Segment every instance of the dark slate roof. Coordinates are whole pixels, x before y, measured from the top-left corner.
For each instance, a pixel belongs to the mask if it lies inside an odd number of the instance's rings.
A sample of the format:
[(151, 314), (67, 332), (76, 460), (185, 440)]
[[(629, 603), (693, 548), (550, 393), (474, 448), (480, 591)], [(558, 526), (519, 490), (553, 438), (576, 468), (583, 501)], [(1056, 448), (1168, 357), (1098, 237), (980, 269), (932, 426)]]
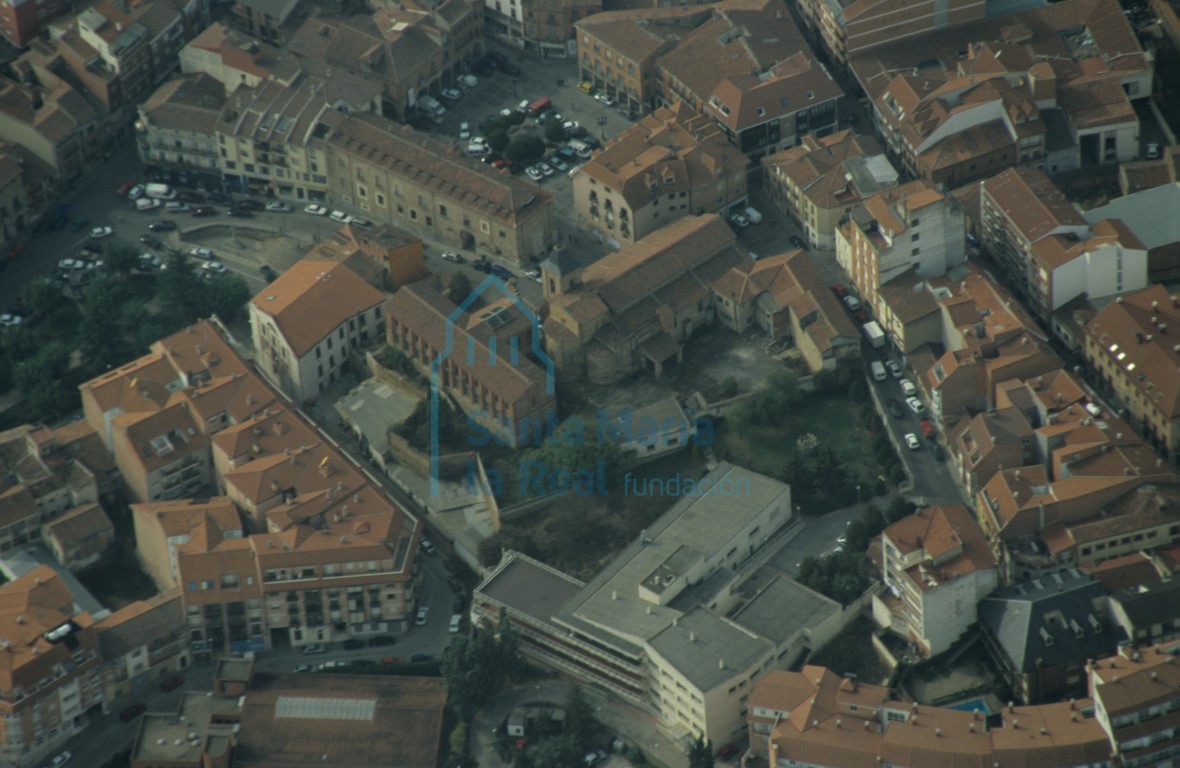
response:
[(1145, 627), (1180, 617), (1180, 579), (1169, 578), (1165, 580), (1149, 583), (1118, 591), (1112, 599), (1120, 603), (1129, 621), (1136, 627)]
[(1107, 594), (1105, 587), (1088, 575), (1072, 569), (1015, 585), (994, 592), (978, 604), (978, 620), (996, 639), (1011, 661), (1014, 668), (1026, 673), (1041, 667), (1064, 666), (1083, 663), (1085, 659), (1112, 654), (1123, 636), (1122, 629), (1103, 621), (1105, 614), (1102, 603)]

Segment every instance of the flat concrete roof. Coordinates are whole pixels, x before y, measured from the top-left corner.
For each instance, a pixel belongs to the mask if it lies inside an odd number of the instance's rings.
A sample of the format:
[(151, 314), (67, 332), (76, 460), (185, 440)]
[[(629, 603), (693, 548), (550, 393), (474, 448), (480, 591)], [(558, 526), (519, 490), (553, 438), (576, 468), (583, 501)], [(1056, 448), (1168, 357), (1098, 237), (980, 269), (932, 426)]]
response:
[(356, 425), (371, 446), (387, 446), (386, 435), (388, 428), (401, 424), (412, 414), (419, 399), (412, 396), (374, 378), (370, 378), (360, 384), (336, 402), (336, 410), (344, 419)]
[(249, 681), (254, 662), (250, 659), (226, 657), (217, 661), (216, 675), (217, 679), (239, 682), (245, 682)]
[[(187, 692), (182, 697), (176, 714), (147, 713), (143, 716), (138, 738), (132, 752), (132, 761), (164, 764), (173, 762), (198, 763), (204, 751), (217, 749), (232, 733), (232, 725), (208, 726), (211, 716), (218, 714), (232, 714), (238, 712), (238, 697)], [(219, 754), (211, 750), (209, 754)]]
[(588, 634), (627, 653), (635, 654), (639, 646), (663, 631), (682, 612), (666, 605), (660, 607), (639, 597), (639, 586), (662, 568), (681, 566), (691, 552), (693, 561), (708, 558), (730, 546), (729, 542), (757, 516), (790, 491), (784, 483), (723, 461), (705, 477), (714, 488), (726, 487), (722, 483), (743, 484), (740, 496), (716, 494), (683, 497), (648, 529), (643, 540), (634, 542), (593, 578), (555, 617), (558, 622)]
[(745, 673), (774, 647), (770, 643), (737, 624), (701, 606), (684, 614), (673, 624), (668, 626), (650, 641), (651, 649), (666, 660), (701, 691), (707, 691), (739, 674)]
[(517, 555), (478, 589), (479, 593), (539, 622), (550, 623), (554, 614), (584, 586), (582, 582), (525, 556)]
[(841, 610), (841, 605), (785, 576), (779, 576), (760, 589), (754, 597), (729, 616), (733, 621), (753, 632), (778, 644), (787, 640), (800, 629), (817, 626)]

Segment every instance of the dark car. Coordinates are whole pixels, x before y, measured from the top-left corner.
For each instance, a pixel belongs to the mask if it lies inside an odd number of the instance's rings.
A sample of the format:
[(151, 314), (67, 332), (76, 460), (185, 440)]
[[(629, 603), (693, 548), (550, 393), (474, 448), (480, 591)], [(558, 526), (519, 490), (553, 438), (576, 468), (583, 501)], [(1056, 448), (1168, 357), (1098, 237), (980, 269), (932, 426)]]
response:
[(199, 206), (190, 213), (194, 217), (205, 217), (214, 216), (218, 213), (217, 209), (211, 206)]
[(934, 443), (931, 447), (932, 452), (935, 459), (940, 462), (945, 461), (945, 452), (941, 445)]
[(888, 402), (888, 408), (891, 414), (895, 418), (903, 418), (904, 412), (899, 402), (891, 398)]
[(227, 215), (234, 218), (254, 218), (254, 212), (248, 209), (239, 208), (235, 207), (228, 210)]
[(727, 759), (738, 753), (739, 747), (733, 743), (729, 743), (721, 748), (718, 753), (718, 756), (723, 759)]
[(465, 609), (466, 603), (465, 596), (460, 594), (453, 597), (452, 613), (460, 613)]
[(176, 200), (181, 202), (196, 203), (205, 203), (207, 199), (206, 195), (197, 191), (187, 190), (179, 190), (176, 195)]
[(153, 249), (163, 249), (163, 243), (153, 236), (144, 234), (138, 239), (143, 244)]
[(379, 635), (368, 638), (368, 646), (375, 647), (391, 646), (396, 644), (396, 638), (388, 635)]
[(508, 64), (508, 59), (504, 54), (498, 51), (490, 51), (484, 55), (484, 60), (489, 62), (498, 67)]
[(837, 297), (842, 298), (847, 295), (847, 290), (842, 284), (838, 283), (831, 284), (831, 289)]
[(348, 638), (343, 643), (343, 650), (359, 650), (365, 647), (365, 642), (358, 638)]
[(436, 660), (433, 655), (424, 653), (415, 653), (410, 658), (410, 663), (430, 663)]
[(166, 679), (160, 684), (163, 691), (168, 692), (176, 689), (183, 685), (185, 681), (183, 675), (175, 675)]
[(161, 220), (153, 221), (148, 225), (148, 229), (155, 232), (172, 231), (177, 229), (177, 224), (171, 220), (163, 219)]
[(229, 196), (222, 192), (211, 192), (208, 196), (209, 202), (218, 203), (226, 205), (230, 204), (232, 201)]
[(123, 722), (128, 722), (134, 719), (146, 711), (146, 706), (142, 703), (137, 703), (123, 709), (119, 714), (119, 719)]
[(456, 593), (461, 593), (465, 590), (462, 583), (456, 576), (450, 576), (447, 581), (451, 590)]
[(514, 76), (518, 76), (522, 74), (522, 71), (520, 67), (514, 64), (508, 63), (499, 65), (498, 69), (503, 73)]
[(276, 270), (270, 266), (265, 264), (260, 266), (259, 270), (262, 276), (269, 282), (273, 282), (279, 276)]
[(800, 237), (792, 234), (789, 238), (789, 241), (793, 247), (803, 249), (807, 247), (805, 242)]
[(250, 199), (240, 200), (233, 203), (233, 208), (242, 210), (246, 210), (258, 212), (265, 210), (265, 205), (261, 201)]
[(868, 323), (871, 319), (867, 312), (862, 309), (855, 312), (854, 316), (858, 323), (862, 325)]

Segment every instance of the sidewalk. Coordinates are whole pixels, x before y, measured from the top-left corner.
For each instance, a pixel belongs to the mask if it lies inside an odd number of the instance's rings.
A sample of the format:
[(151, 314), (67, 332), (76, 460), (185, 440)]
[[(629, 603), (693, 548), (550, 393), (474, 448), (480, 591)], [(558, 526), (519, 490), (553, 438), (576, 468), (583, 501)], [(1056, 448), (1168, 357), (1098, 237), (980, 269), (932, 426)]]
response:
[[(687, 756), (675, 745), (670, 743), (658, 727), (654, 716), (637, 708), (622, 703), (597, 690), (582, 686), (582, 692), (595, 711), (595, 716), (606, 729), (642, 750), (650, 763), (661, 768), (686, 768)], [(563, 680), (546, 679), (509, 688), (502, 692), (493, 703), (479, 712), (474, 719), (469, 737), (468, 750), (482, 768), (502, 768), (511, 764), (500, 759), (495, 750), (493, 730), (499, 726), (515, 706), (535, 702), (564, 704), (573, 684)]]

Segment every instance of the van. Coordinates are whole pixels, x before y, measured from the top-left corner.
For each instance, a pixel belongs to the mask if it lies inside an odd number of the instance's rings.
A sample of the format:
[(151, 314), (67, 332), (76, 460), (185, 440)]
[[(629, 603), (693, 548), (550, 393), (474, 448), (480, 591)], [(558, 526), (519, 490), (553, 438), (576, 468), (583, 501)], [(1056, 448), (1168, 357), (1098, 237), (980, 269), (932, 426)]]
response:
[(150, 183), (145, 186), (145, 193), (147, 197), (160, 200), (174, 200), (176, 197), (176, 192), (168, 184), (154, 183)]
[(436, 117), (441, 117), (446, 111), (444, 106), (432, 97), (424, 95), (418, 98), (417, 102), (419, 109), (428, 113)]
[(758, 210), (753, 207), (748, 207), (744, 209), (744, 214), (751, 223), (756, 225), (762, 222), (763, 218), (762, 214)]
[(887, 376), (885, 366), (879, 361), (873, 361), (871, 364), (871, 369), (872, 375), (875, 381), (885, 381)]
[(551, 100), (546, 97), (542, 97), (533, 101), (527, 105), (526, 111), (532, 116), (535, 117), (552, 108)]
[(566, 143), (568, 148), (574, 151), (577, 156), (584, 159), (590, 158), (593, 150), (591, 146), (583, 141), (578, 139), (572, 139)]
[(454, 613), (451, 618), (448, 629), (449, 634), (455, 634), (459, 633), (462, 626), (462, 613)]

